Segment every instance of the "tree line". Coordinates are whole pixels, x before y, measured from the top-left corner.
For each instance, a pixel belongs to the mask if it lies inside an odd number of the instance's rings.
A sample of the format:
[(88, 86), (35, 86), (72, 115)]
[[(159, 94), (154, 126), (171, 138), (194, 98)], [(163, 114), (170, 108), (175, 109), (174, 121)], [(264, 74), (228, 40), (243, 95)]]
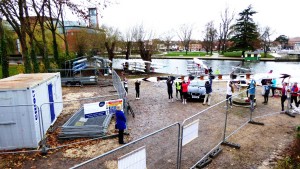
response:
[[(63, 61), (71, 57), (75, 56), (79, 57), (87, 54), (94, 55), (100, 52), (106, 53), (111, 61), (115, 56), (117, 50), (123, 50), (127, 60), (132, 53), (138, 53), (144, 61), (151, 61), (151, 57), (156, 51), (156, 45), (162, 43), (167, 47), (167, 51), (169, 51), (172, 40), (176, 35), (178, 37), (187, 54), (189, 50), (189, 46), (192, 40), (192, 35), (194, 31), (193, 25), (187, 24), (183, 24), (176, 30), (171, 30), (163, 34), (158, 38), (154, 39), (154, 32), (146, 30), (142, 24), (134, 26), (128, 29), (125, 33), (121, 33), (118, 29), (104, 25), (91, 33), (91, 31), (84, 29), (77, 31), (75, 36), (76, 46), (69, 46), (64, 23), (65, 17), (64, 12), (66, 8), (70, 10), (76, 15), (84, 19), (88, 19), (88, 14), (85, 8), (74, 0), (8, 0), (0, 2), (0, 29), (1, 35), (0, 51), (3, 76), (8, 77), (8, 58), (7, 54), (12, 52), (15, 45), (11, 45), (13, 35), (2, 25), (3, 17), (10, 24), (20, 41), (24, 66), (24, 73), (39, 72), (46, 72), (51, 68), (60, 68)], [(235, 13), (226, 8), (221, 14), (221, 20), (217, 29), (213, 21), (209, 21), (205, 26), (202, 36), (201, 44), (206, 52), (211, 54), (217, 41), (217, 50), (221, 53), (231, 50), (235, 50), (242, 51), (243, 57), (246, 51), (252, 51), (256, 49), (263, 49), (266, 57), (271, 44), (270, 37), (272, 34), (270, 27), (259, 28), (253, 19), (253, 15), (257, 13), (250, 5), (239, 14), (234, 24)], [(106, 8), (108, 1), (97, 0), (92, 3)], [(287, 44), (288, 38), (282, 35), (276, 39), (281, 44)], [(37, 56), (38, 52), (42, 57), (42, 62), (38, 63)], [(69, 52), (69, 47), (76, 51), (76, 55)], [(62, 28), (62, 33), (58, 33), (58, 27)], [(49, 53), (53, 54), (53, 59), (49, 59)], [(37, 19), (30, 19), (33, 15)], [(65, 48), (61, 49), (62, 43)], [(150, 68), (149, 64), (146, 68)]]

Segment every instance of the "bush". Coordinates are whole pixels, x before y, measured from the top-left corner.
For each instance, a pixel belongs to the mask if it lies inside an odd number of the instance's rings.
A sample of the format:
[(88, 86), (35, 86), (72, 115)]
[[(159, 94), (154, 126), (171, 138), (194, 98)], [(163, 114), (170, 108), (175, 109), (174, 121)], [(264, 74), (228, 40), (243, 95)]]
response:
[(223, 54), (225, 58), (226, 57), (241, 57), (242, 55), (242, 51), (235, 51), (231, 52), (226, 52)]

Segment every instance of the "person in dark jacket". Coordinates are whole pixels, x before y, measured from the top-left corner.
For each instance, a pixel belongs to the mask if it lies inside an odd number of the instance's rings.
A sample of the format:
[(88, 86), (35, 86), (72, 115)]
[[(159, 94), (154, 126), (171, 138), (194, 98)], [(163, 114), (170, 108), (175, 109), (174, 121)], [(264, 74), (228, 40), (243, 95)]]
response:
[(119, 142), (119, 144), (125, 144), (124, 139), (124, 131), (126, 128), (126, 118), (123, 111), (122, 112), (122, 108), (119, 104), (116, 108), (116, 114), (115, 112), (116, 118), (116, 128), (117, 128), (119, 132), (118, 136)]
[(263, 86), (265, 91), (264, 96), (264, 100), (263, 104), (267, 104), (268, 103), (268, 99), (271, 87), (270, 83), (268, 81), (267, 84)]
[(207, 105), (210, 106), (211, 100), (212, 87), (212, 83), (208, 81), (206, 81), (205, 86), (206, 92), (204, 100), (203, 105), (205, 105), (207, 100), (208, 100)]
[(141, 81), (137, 80), (135, 83), (136, 97), (136, 99), (140, 99), (140, 89)]
[(169, 102), (173, 102), (173, 84), (174, 82), (171, 76), (169, 76), (166, 82), (167, 84), (168, 94)]

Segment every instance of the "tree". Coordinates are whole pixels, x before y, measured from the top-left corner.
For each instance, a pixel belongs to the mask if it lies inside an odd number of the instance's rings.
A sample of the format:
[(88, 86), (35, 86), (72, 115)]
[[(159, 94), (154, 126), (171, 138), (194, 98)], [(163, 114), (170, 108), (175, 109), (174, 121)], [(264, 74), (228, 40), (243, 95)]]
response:
[(104, 29), (106, 33), (106, 35), (105, 46), (108, 53), (109, 59), (110, 60), (112, 61), (114, 57), (115, 49), (117, 44), (120, 40), (121, 38), (121, 34), (119, 30), (112, 27), (105, 27), (104, 25)]
[[(142, 60), (147, 61), (151, 61), (151, 59), (153, 52), (152, 34), (152, 31), (145, 31), (143, 26), (142, 24), (134, 27), (132, 33), (133, 31), (133, 38), (136, 43), (137, 43), (138, 47)], [(146, 72), (150, 72), (150, 64), (146, 63)]]
[(9, 76), (9, 54), (13, 54), (14, 53), (16, 49), (16, 45), (15, 44), (16, 40), (14, 32), (7, 27), (4, 23), (1, 13), (0, 14), (0, 63), (2, 67), (2, 78), (10, 77)]
[(46, 23), (47, 23), (47, 28), (51, 31), (52, 35), (52, 36), (53, 54), (55, 62), (58, 65), (60, 65), (59, 58), (58, 44), (57, 43), (56, 33), (59, 22), (58, 21), (60, 17), (62, 14), (62, 6), (64, 2), (59, 0), (47, 0), (46, 5), (46, 7), (48, 11), (48, 19)]
[(29, 26), (28, 20), (26, 20), (25, 15), (24, 8), (26, 8), (26, 1), (22, 0), (7, 0), (5, 1), (1, 1), (0, 6), (0, 12), (4, 15), (6, 19), (13, 28), (17, 35), (20, 40), (20, 42), (22, 50), (22, 56), (24, 64), (25, 69), (25, 73), (30, 73), (31, 71), (31, 65), (28, 53), (28, 47), (26, 41), (26, 30)]
[(30, 21), (29, 10), (32, 11), (32, 8), (25, 0), (24, 5), (24, 9), (26, 25), (25, 29), (27, 34), (29, 38), (30, 50), (30, 57), (33, 65), (33, 69), (34, 73), (38, 73), (39, 71), (39, 65), (38, 65), (36, 53), (35, 48), (34, 33), (36, 28), (37, 22), (38, 24), (38, 19), (36, 19), (32, 21)]
[(228, 37), (230, 32), (229, 32), (231, 24), (234, 18), (234, 13), (233, 11), (230, 15), (229, 13), (230, 13), (228, 8), (227, 7), (224, 11), (224, 13), (221, 13), (221, 18), (222, 22), (220, 23), (219, 32), (219, 50), (221, 49), (223, 55), (226, 50), (227, 46), (226, 47)]
[(267, 57), (268, 52), (270, 49), (271, 42), (270, 39), (271, 34), (270, 29), (270, 27), (267, 27), (263, 28), (260, 38), (261, 40), (261, 45), (263, 48), (264, 53), (264, 57)]
[(289, 38), (285, 35), (281, 35), (274, 40), (278, 42), (279, 42), (281, 46), (281, 49), (286, 49), (288, 45)]
[(248, 50), (255, 50), (255, 44), (256, 44), (259, 37), (259, 34), (257, 30), (257, 25), (256, 25), (251, 17), (258, 12), (254, 11), (253, 12), (251, 5), (248, 8), (239, 13), (240, 18), (238, 18), (236, 24), (234, 24), (232, 28), (233, 30), (233, 36), (230, 40), (234, 42), (233, 45), (232, 50), (242, 50), (242, 54), (244, 58), (245, 56), (245, 51)]
[(47, 2), (47, 0), (39, 0), (41, 1), (32, 0), (32, 6), (34, 13), (35, 11), (36, 18), (39, 24), (40, 28), (40, 33), (42, 36), (42, 42), (44, 43), (41, 43), (34, 37), (35, 42), (42, 53), (43, 63), (44, 63), (46, 72), (50, 69), (50, 64), (48, 56), (48, 41), (46, 37), (46, 30), (45, 25), (46, 17), (45, 12), (46, 14), (45, 8), (46, 10), (45, 5)]
[(2, 17), (0, 14), (0, 58), (2, 69), (2, 78), (10, 77), (9, 76), (9, 66), (7, 52), (6, 38), (3, 25), (2, 22)]
[(167, 51), (170, 51), (170, 48), (173, 37), (174, 39), (174, 34), (172, 32), (174, 31), (167, 31), (169, 32), (165, 32), (162, 36), (162, 40), (163, 39), (166, 46), (167, 47)]
[(183, 24), (183, 26), (182, 24), (177, 32), (177, 34), (179, 38), (183, 44), (186, 51), (186, 56), (189, 49), (189, 45), (190, 43), (193, 30), (193, 29), (192, 25)]
[[(125, 53), (125, 59), (128, 60), (130, 55), (131, 55), (131, 53), (133, 42), (133, 28), (131, 28), (127, 30), (123, 36), (123, 40), (125, 45), (126, 52)], [(124, 64), (128, 64), (127, 62)]]
[(206, 50), (207, 54), (208, 54), (209, 51), (212, 56), (212, 53), (214, 45), (214, 41), (217, 37), (217, 31), (214, 27), (214, 25), (213, 21), (211, 21), (206, 24), (204, 34), (205, 36), (202, 43), (205, 50)]

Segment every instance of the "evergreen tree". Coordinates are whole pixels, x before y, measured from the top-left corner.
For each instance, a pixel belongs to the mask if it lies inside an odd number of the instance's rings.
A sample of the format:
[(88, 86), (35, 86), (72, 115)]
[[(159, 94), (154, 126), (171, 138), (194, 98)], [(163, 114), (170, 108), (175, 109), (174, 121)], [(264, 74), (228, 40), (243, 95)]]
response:
[(2, 19), (0, 16), (0, 57), (2, 69), (2, 77), (0, 78), (4, 78), (9, 77), (9, 67), (7, 51), (7, 43), (5, 34), (4, 29), (2, 23)]
[(243, 11), (239, 13), (240, 18), (238, 18), (236, 24), (232, 27), (234, 35), (231, 39), (234, 43), (232, 49), (233, 50), (242, 50), (243, 57), (245, 57), (245, 50), (250, 50), (254, 51), (257, 46), (258, 38), (259, 38), (259, 34), (257, 30), (257, 26), (254, 22), (252, 18), (253, 15), (257, 13), (256, 11), (253, 11), (251, 5), (248, 8)]
[(285, 35), (281, 35), (274, 40), (278, 42), (279, 42), (281, 46), (281, 49), (286, 49), (288, 45), (289, 38)]

